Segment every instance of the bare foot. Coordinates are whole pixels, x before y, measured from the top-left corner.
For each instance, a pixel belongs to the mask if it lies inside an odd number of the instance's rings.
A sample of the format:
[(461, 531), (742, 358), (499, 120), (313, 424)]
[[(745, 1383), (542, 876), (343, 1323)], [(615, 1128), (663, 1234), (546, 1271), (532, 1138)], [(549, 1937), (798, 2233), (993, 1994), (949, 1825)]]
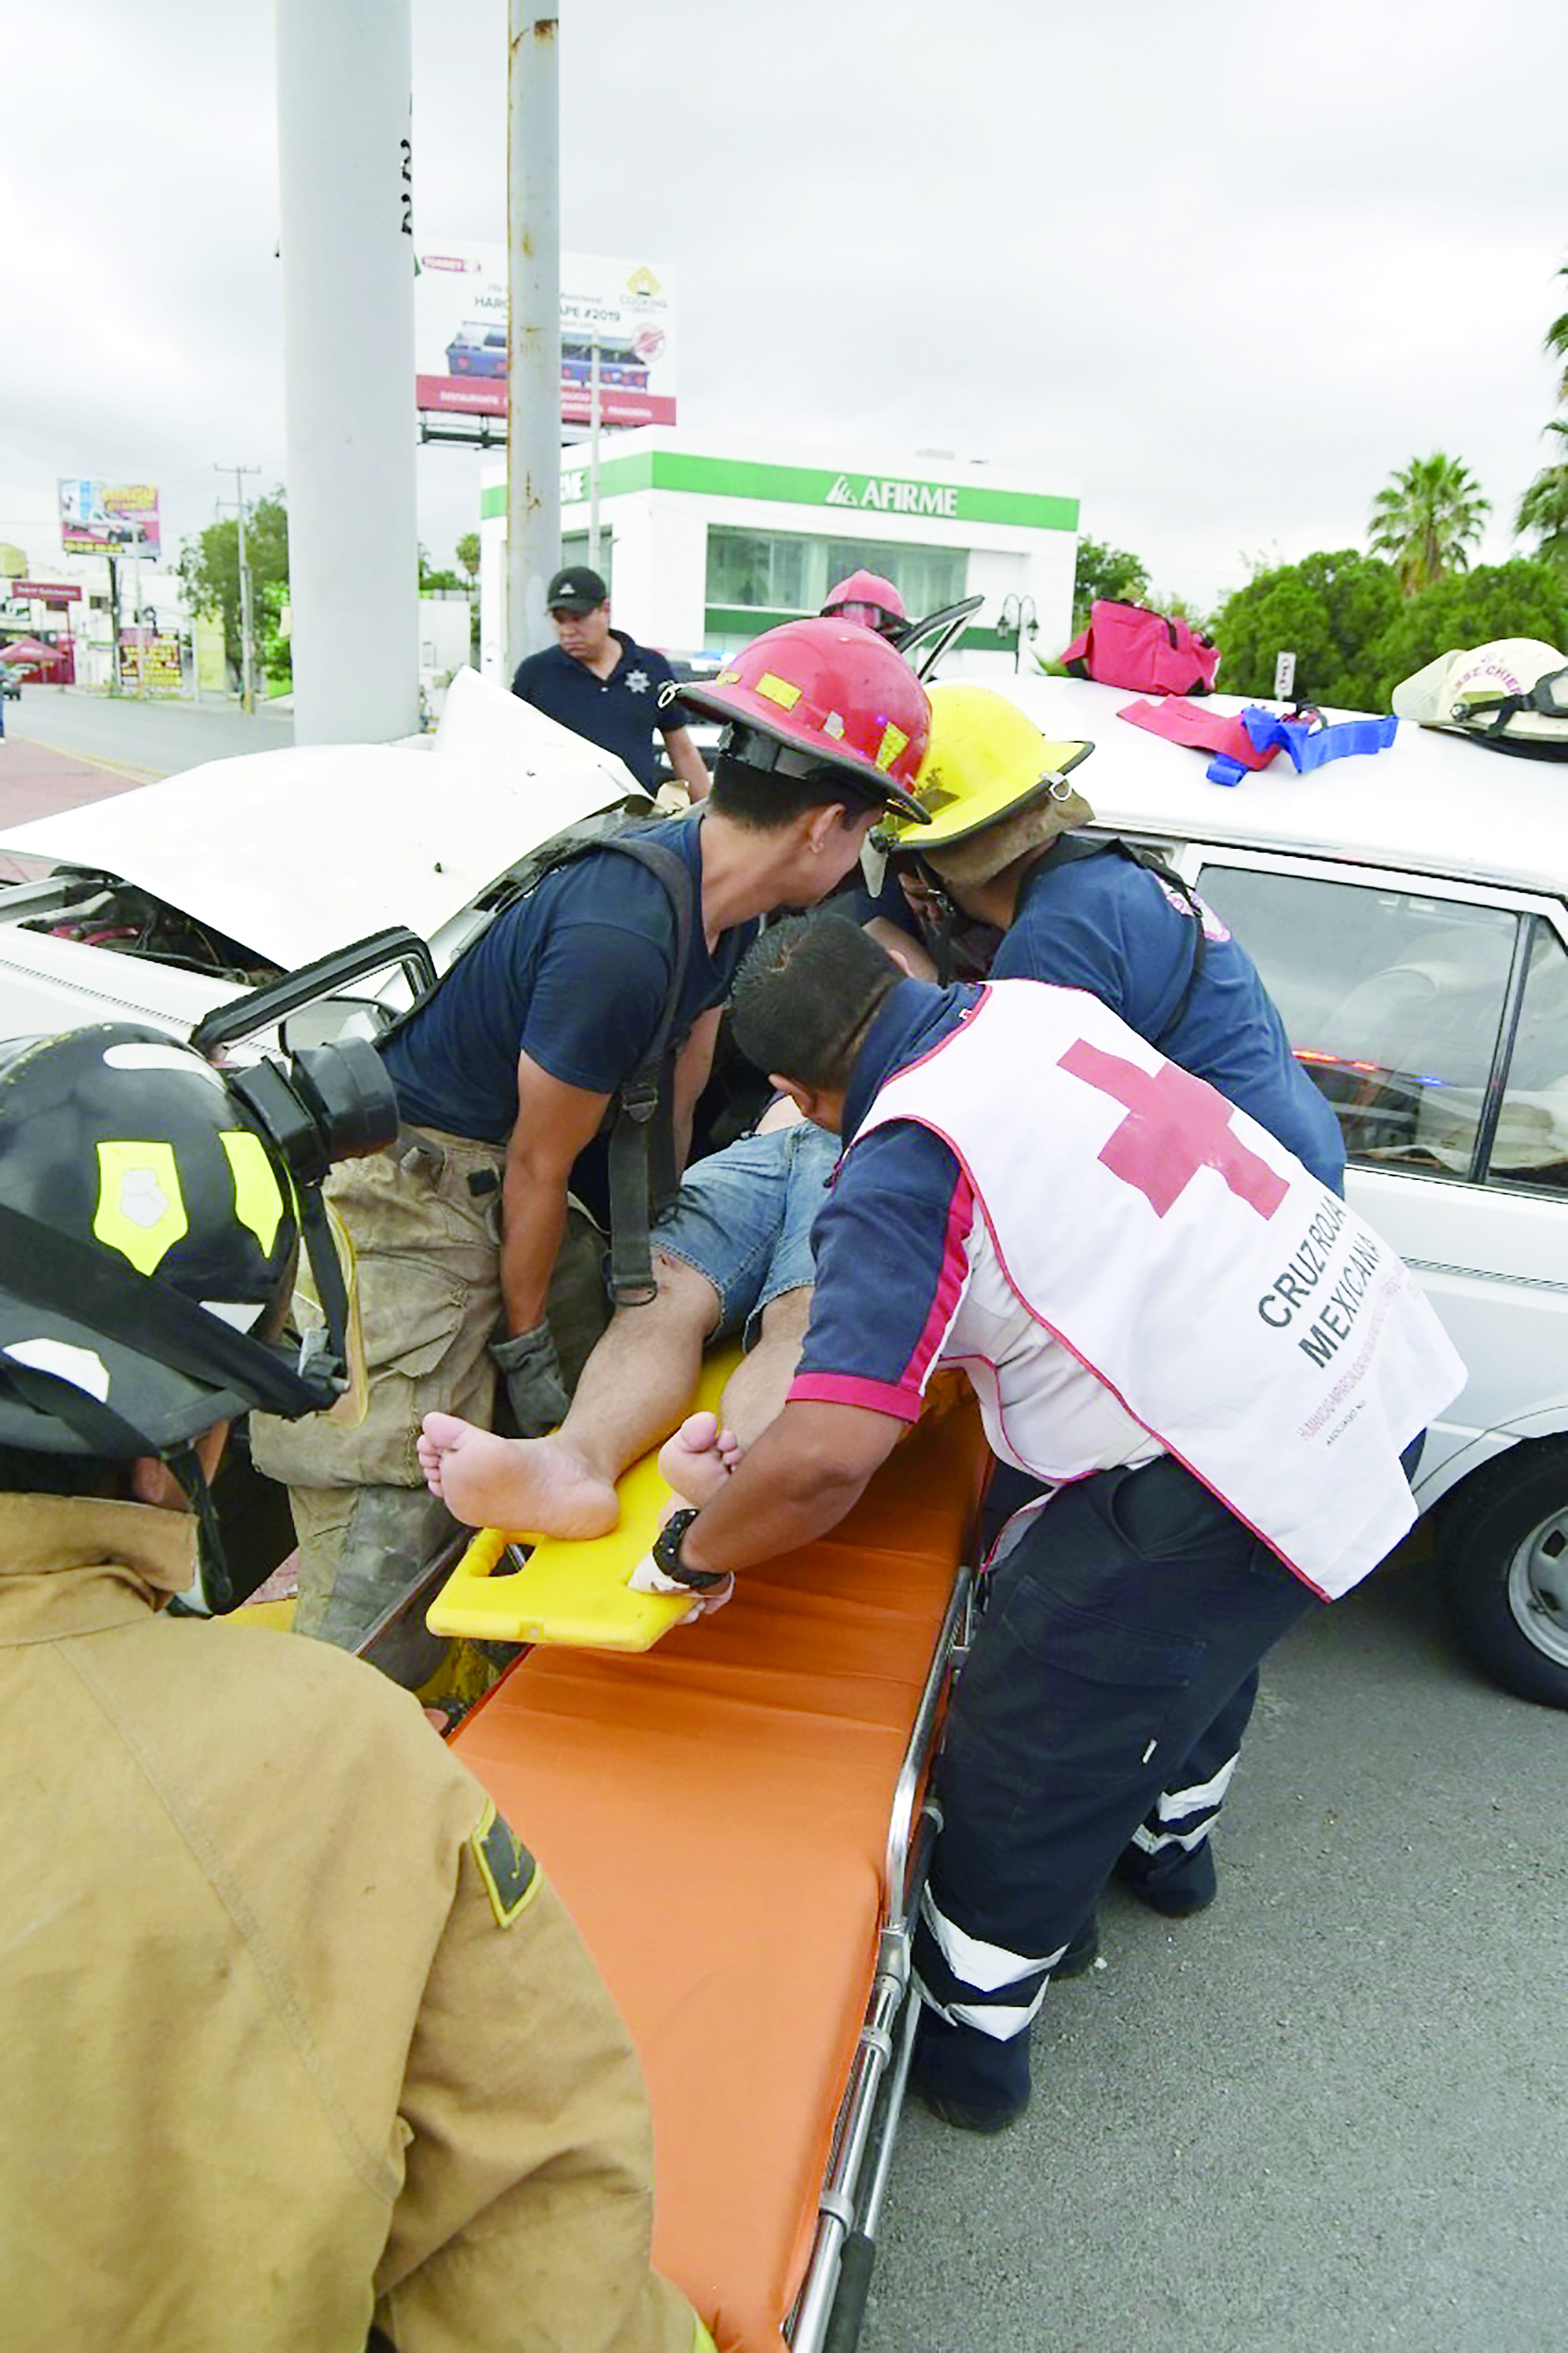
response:
[(741, 1448), (733, 1431), (721, 1428), (717, 1416), (708, 1410), (690, 1415), (659, 1451), (658, 1467), (675, 1494), (691, 1504), (701, 1505), (710, 1500), (734, 1471), (741, 1458)]
[(600, 1478), (558, 1435), (536, 1440), (507, 1440), (444, 1412), (426, 1415), (416, 1451), (428, 1486), (458, 1518), (471, 1525), (579, 1539), (605, 1535), (618, 1525), (619, 1510), (615, 1486)]

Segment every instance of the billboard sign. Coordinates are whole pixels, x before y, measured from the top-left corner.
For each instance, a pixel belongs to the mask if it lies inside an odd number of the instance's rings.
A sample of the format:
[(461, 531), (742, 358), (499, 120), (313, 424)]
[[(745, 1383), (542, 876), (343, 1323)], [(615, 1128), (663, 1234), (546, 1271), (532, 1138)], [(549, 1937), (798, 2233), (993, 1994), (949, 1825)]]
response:
[(161, 551), (158, 489), (155, 485), (115, 483), (95, 479), (61, 479), (58, 483), (62, 548), (64, 552), (112, 554), (136, 553), (156, 562)]
[[(675, 307), (668, 272), (642, 262), (561, 254), (562, 422), (588, 423), (593, 346), (599, 345), (600, 423), (615, 427), (673, 423), (676, 417)], [(416, 406), (422, 411), (505, 417), (507, 402), (508, 280), (506, 247), (499, 244), (421, 253), (416, 293)]]

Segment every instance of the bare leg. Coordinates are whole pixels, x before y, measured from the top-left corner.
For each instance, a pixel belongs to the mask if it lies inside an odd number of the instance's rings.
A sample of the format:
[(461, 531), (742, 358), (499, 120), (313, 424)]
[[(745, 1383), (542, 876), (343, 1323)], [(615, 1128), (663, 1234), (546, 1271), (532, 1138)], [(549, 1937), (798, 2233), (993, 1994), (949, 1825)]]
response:
[(721, 1401), (721, 1419), (733, 1431), (742, 1451), (749, 1448), (782, 1410), (802, 1351), (814, 1293), (806, 1284), (773, 1298), (763, 1311), (759, 1337), (726, 1385)]
[(703, 1412), (689, 1416), (661, 1451), (658, 1467), (677, 1495), (699, 1506), (707, 1501), (735, 1468), (742, 1455), (782, 1410), (801, 1350), (809, 1317), (812, 1290), (804, 1285), (773, 1299), (763, 1311), (759, 1339), (726, 1385), (720, 1416)]
[(506, 1440), (443, 1414), (426, 1417), (418, 1451), (427, 1482), (456, 1516), (468, 1523), (578, 1538), (608, 1533), (619, 1518), (614, 1482), (626, 1467), (676, 1428), (697, 1384), (703, 1342), (717, 1326), (721, 1306), (716, 1291), (696, 1270), (655, 1252), (658, 1298), (643, 1307), (619, 1309), (588, 1358), (565, 1419), (558, 1431), (542, 1440)]

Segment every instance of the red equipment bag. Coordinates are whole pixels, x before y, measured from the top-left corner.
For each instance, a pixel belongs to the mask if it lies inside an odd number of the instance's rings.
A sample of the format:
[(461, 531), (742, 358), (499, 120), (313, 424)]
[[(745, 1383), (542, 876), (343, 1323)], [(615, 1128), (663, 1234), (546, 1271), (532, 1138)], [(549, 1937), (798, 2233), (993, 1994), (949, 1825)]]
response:
[(1182, 620), (1137, 605), (1102, 599), (1093, 602), (1089, 626), (1059, 657), (1070, 674), (1138, 691), (1171, 694), (1203, 694), (1212, 690), (1220, 658), (1217, 647)]

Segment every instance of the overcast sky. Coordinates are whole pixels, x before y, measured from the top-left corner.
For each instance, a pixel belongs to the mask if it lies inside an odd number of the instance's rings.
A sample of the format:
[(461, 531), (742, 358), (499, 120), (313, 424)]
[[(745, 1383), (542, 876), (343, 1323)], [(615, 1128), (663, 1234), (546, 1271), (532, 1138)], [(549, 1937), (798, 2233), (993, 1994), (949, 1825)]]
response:
[[(1495, 506), (1483, 555), (1506, 557), (1514, 503), (1541, 463), (1554, 388), (1541, 337), (1568, 300), (1567, 7), (1562, 0), (1360, 0), (1357, 5), (1168, 0), (563, 0), (563, 242), (665, 265), (679, 290), (681, 428), (820, 443), (829, 459), (937, 448), (1043, 471), (1080, 491), (1083, 531), (1140, 553), (1160, 586), (1206, 603), (1247, 577), (1249, 563), (1363, 542), (1370, 499), (1394, 469), (1438, 447), (1468, 465)], [(29, 562), (47, 569), (58, 474), (159, 481), (166, 545), (213, 518), (216, 461), (261, 465), (264, 487), (285, 480), (272, 10), (220, 0), (12, 0), (0, 54), (0, 520), (27, 525)], [(416, 237), (421, 248), (505, 237), (505, 0), (413, 0)], [(440, 562), (478, 516), (478, 458), (431, 448), (420, 455), (420, 535)]]

